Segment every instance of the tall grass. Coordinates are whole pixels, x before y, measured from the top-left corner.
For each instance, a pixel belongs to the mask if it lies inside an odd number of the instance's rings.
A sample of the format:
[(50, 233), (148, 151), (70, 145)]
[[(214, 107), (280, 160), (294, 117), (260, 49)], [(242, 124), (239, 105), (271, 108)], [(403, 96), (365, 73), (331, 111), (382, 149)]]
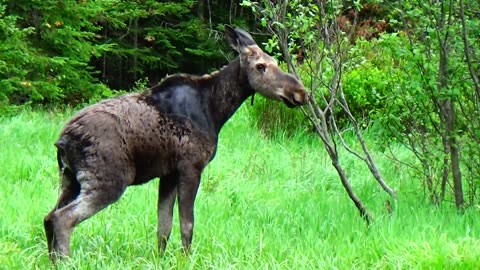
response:
[[(61, 269), (331, 269), (474, 269), (480, 266), (480, 233), (479, 208), (470, 209), (461, 215), (447, 206), (441, 209), (433, 208), (419, 197), (416, 185), (406, 172), (382, 156), (380, 149), (374, 149), (384, 176), (399, 192), (399, 203), (395, 213), (390, 217), (383, 206), (387, 198), (361, 163), (344, 154), (341, 163), (346, 167), (353, 186), (375, 216), (374, 224), (368, 229), (347, 197), (318, 139), (313, 136), (278, 136), (268, 139), (253, 127), (249, 114), (250, 106), (242, 108), (222, 130), (216, 159), (205, 169), (195, 207), (196, 221), (192, 255), (182, 255), (177, 214), (166, 256), (159, 256), (156, 247), (156, 208), (158, 179), (137, 187), (128, 188), (121, 200), (78, 226), (72, 235), (72, 258), (57, 265)], [(0, 119), (0, 204), (2, 211), (0, 222), (0, 269), (45, 269), (50, 267), (43, 228), (43, 218), (54, 205), (58, 194), (58, 176), (53, 144), (63, 124), (72, 112), (58, 113), (26, 111), (16, 116)], [(402, 153), (402, 148), (398, 147), (394, 150)]]

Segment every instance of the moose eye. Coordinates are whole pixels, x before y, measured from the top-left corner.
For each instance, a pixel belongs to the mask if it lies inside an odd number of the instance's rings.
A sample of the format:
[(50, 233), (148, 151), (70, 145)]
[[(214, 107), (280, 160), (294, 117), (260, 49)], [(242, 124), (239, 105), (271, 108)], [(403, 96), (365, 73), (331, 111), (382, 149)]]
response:
[(264, 73), (266, 69), (266, 65), (262, 64), (258, 64), (257, 63), (256, 68), (259, 72)]

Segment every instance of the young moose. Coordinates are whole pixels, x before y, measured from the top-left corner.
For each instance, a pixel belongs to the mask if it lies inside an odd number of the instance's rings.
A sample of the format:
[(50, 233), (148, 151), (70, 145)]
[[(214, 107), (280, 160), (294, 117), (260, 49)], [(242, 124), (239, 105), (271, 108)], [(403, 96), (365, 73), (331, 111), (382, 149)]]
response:
[(230, 45), (239, 53), (238, 57), (221, 70), (205, 76), (177, 75), (169, 76), (158, 85), (141, 93), (130, 94), (107, 100), (83, 109), (67, 123), (55, 144), (61, 180), (61, 193), (54, 209), (45, 217), (44, 222), (50, 259), (70, 255), (70, 236), (75, 226), (119, 199), (128, 186), (142, 184), (156, 177), (160, 177), (158, 207), (158, 244), (160, 252), (164, 251), (171, 232), (174, 201), (178, 198), (182, 245), (187, 252), (191, 244), (194, 222), (194, 203), (202, 171), (215, 155), (220, 129), (246, 99), (257, 92), (269, 98), (282, 101), (289, 107), (306, 104), (308, 95), (302, 83), (293, 76), (281, 71), (273, 58), (263, 52), (246, 31), (225, 26), (225, 35)]

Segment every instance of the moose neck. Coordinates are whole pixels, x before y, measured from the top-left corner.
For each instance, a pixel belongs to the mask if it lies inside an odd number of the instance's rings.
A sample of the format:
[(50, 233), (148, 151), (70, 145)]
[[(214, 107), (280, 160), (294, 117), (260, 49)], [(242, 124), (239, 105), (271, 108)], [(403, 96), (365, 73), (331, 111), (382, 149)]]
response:
[(247, 74), (242, 71), (239, 58), (235, 58), (230, 64), (218, 71), (202, 77), (204, 88), (210, 92), (209, 99), (211, 115), (214, 122), (215, 129), (218, 134), (225, 123), (236, 111), (248, 97), (254, 94), (254, 91), (251, 87), (248, 82)]

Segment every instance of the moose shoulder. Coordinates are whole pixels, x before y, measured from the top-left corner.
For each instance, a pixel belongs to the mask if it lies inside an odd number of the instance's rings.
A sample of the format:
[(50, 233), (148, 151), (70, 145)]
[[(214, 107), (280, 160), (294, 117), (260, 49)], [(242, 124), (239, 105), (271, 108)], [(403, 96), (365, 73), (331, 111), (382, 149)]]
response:
[(172, 227), (173, 206), (178, 195), (182, 245), (185, 250), (189, 249), (192, 240), (194, 220), (194, 202), (203, 169), (214, 158), (219, 132), (224, 124), (247, 98), (257, 92), (269, 98), (283, 101), (287, 106), (292, 107), (306, 104), (308, 95), (302, 83), (293, 76), (280, 70), (275, 60), (261, 50), (246, 31), (225, 26), (225, 35), (230, 44), (240, 55), (222, 69), (209, 75), (197, 76), (180, 74), (167, 77), (158, 85), (141, 93), (130, 94), (107, 100), (81, 110), (67, 123), (56, 142), (58, 163), (61, 179), (61, 193), (53, 210), (45, 217), (44, 222), (50, 258), (54, 261), (57, 256), (70, 256), (70, 236), (75, 226), (119, 199), (128, 186), (144, 183), (156, 177), (160, 177), (158, 207), (158, 245), (161, 252), (165, 250)]

